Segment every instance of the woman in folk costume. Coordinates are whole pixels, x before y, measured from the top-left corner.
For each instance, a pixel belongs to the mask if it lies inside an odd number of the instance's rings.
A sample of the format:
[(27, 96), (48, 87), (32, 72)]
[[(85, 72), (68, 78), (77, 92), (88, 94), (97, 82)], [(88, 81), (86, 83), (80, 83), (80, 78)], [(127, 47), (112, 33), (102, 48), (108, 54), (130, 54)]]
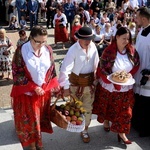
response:
[(68, 32), (66, 27), (67, 25), (67, 19), (65, 14), (63, 12), (62, 14), (61, 8), (57, 8), (56, 11), (57, 12), (54, 17), (53, 23), (55, 27), (54, 36), (55, 40), (55, 44), (54, 47), (56, 47), (57, 42), (63, 42), (63, 49), (65, 49), (65, 44), (64, 46), (65, 42), (69, 41), (68, 40)]
[[(133, 85), (120, 85), (117, 83), (114, 84), (107, 79), (107, 76), (113, 73), (118, 71), (123, 70), (132, 75), (134, 75), (137, 71), (139, 67), (139, 56), (137, 52), (132, 45), (132, 40), (130, 30), (125, 27), (120, 27), (117, 32), (114, 40), (103, 52), (100, 61), (100, 65), (98, 69), (97, 70), (97, 77), (99, 81), (99, 82), (96, 88), (96, 91), (94, 104), (93, 113), (97, 114), (98, 116), (97, 120), (102, 123), (104, 123), (104, 130), (107, 132), (112, 131), (118, 133), (118, 142), (122, 140), (125, 144), (130, 144), (132, 143), (126, 136), (130, 131), (132, 113), (132, 109), (134, 104), (134, 98)], [(109, 122), (109, 121), (111, 121), (111, 128)]]
[(77, 40), (76, 36), (75, 38), (75, 33), (82, 27), (80, 23), (80, 20), (77, 18), (76, 17), (73, 21), (72, 26), (71, 35), (71, 39), (74, 44)]
[(21, 46), (23, 47), (18, 47), (15, 52), (12, 64), (13, 76), (14, 83), (12, 89), (11, 94), (13, 105), (14, 116), (16, 132), (23, 147), (29, 146), (31, 150), (41, 150), (43, 149), (41, 132), (53, 133), (53, 132), (50, 120), (50, 107), (52, 91), (55, 92), (59, 91), (59, 85), (57, 81), (55, 70), (54, 62), (52, 54), (52, 50), (50, 46), (46, 45), (47, 37), (47, 30), (40, 26), (36, 26), (32, 28), (30, 35), (30, 40), (26, 43)]

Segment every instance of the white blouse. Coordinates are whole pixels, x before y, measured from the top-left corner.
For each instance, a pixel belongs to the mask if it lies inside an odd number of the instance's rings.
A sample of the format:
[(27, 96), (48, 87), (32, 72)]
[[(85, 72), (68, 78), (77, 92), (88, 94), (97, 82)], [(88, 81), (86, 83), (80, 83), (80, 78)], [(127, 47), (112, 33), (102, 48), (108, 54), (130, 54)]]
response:
[[(121, 70), (126, 70), (124, 71), (129, 72), (131, 71), (133, 67), (131, 63), (128, 58), (127, 54), (120, 54), (118, 51), (117, 54), (114, 65), (112, 69), (112, 72), (120, 71)], [(114, 83), (108, 84), (107, 84), (104, 82), (103, 81), (101, 78), (99, 81), (101, 83), (102, 87), (111, 92), (116, 92), (118, 91), (115, 89), (115, 88), (113, 84)], [(130, 86), (121, 86), (121, 90), (119, 91), (118, 92), (126, 92), (127, 91), (133, 88), (133, 85), (128, 85)]]
[(106, 40), (110, 40), (113, 34), (113, 31), (111, 30), (109, 30), (109, 32), (104, 31), (104, 39)]
[(47, 46), (42, 46), (40, 50), (40, 52), (41, 56), (39, 57), (35, 56), (34, 51), (31, 45), (30, 41), (28, 42), (27, 43), (23, 45), (21, 50), (24, 61), (29, 72), (31, 76), (33, 81), (39, 86), (42, 86), (43, 83), (45, 83), (45, 77), (47, 72), (51, 65), (50, 56), (49, 50), (45, 47)]
[(94, 41), (98, 41), (97, 42), (102, 40), (102, 39), (104, 35), (103, 33), (97, 34), (96, 32), (95, 35)]

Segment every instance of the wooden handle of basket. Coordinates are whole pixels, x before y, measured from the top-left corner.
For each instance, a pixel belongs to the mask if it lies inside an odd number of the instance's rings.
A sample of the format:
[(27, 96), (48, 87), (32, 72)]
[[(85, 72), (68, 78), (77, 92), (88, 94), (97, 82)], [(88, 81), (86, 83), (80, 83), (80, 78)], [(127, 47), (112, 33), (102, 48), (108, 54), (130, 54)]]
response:
[[(52, 109), (54, 109), (56, 105), (57, 101), (61, 98), (57, 98), (52, 106)], [(75, 99), (73, 95), (66, 96), (69, 98), (69, 97), (73, 99), (75, 102)]]

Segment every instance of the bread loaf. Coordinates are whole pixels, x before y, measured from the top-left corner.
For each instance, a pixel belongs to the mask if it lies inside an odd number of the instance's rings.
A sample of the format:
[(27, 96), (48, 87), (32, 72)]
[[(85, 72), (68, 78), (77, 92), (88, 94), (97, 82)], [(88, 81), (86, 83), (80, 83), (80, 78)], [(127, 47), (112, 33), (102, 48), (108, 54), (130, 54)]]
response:
[(131, 74), (126, 72), (127, 71), (118, 71), (112, 74), (112, 79), (114, 82), (123, 83), (127, 82), (131, 77)]

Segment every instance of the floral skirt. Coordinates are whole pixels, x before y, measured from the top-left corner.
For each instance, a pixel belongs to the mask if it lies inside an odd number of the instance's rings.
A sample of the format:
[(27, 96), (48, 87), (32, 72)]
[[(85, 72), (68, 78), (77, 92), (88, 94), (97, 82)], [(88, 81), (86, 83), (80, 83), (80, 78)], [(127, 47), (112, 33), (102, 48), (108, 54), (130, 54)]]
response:
[(11, 61), (0, 61), (0, 71), (3, 72), (11, 72), (12, 68), (11, 70)]
[(17, 134), (22, 145), (23, 146), (27, 146), (34, 142), (40, 147), (42, 147), (42, 141), (41, 132), (53, 133), (51, 132), (53, 132), (50, 120), (50, 101), (51, 103), (50, 96), (50, 92), (48, 92), (43, 96), (36, 96), (38, 95), (31, 96), (25, 95), (25, 94), (18, 97), (13, 98), (13, 106), (14, 114), (15, 126)]
[(119, 133), (129, 133), (131, 124), (132, 112), (133, 107), (134, 103), (134, 95), (133, 90), (130, 90), (126, 92), (110, 92), (102, 87), (99, 83), (96, 88), (95, 99), (93, 105), (93, 114), (97, 114), (98, 116), (97, 120), (101, 123), (105, 122), (104, 121), (104, 120), (108, 120), (112, 122), (111, 129), (111, 131)]

